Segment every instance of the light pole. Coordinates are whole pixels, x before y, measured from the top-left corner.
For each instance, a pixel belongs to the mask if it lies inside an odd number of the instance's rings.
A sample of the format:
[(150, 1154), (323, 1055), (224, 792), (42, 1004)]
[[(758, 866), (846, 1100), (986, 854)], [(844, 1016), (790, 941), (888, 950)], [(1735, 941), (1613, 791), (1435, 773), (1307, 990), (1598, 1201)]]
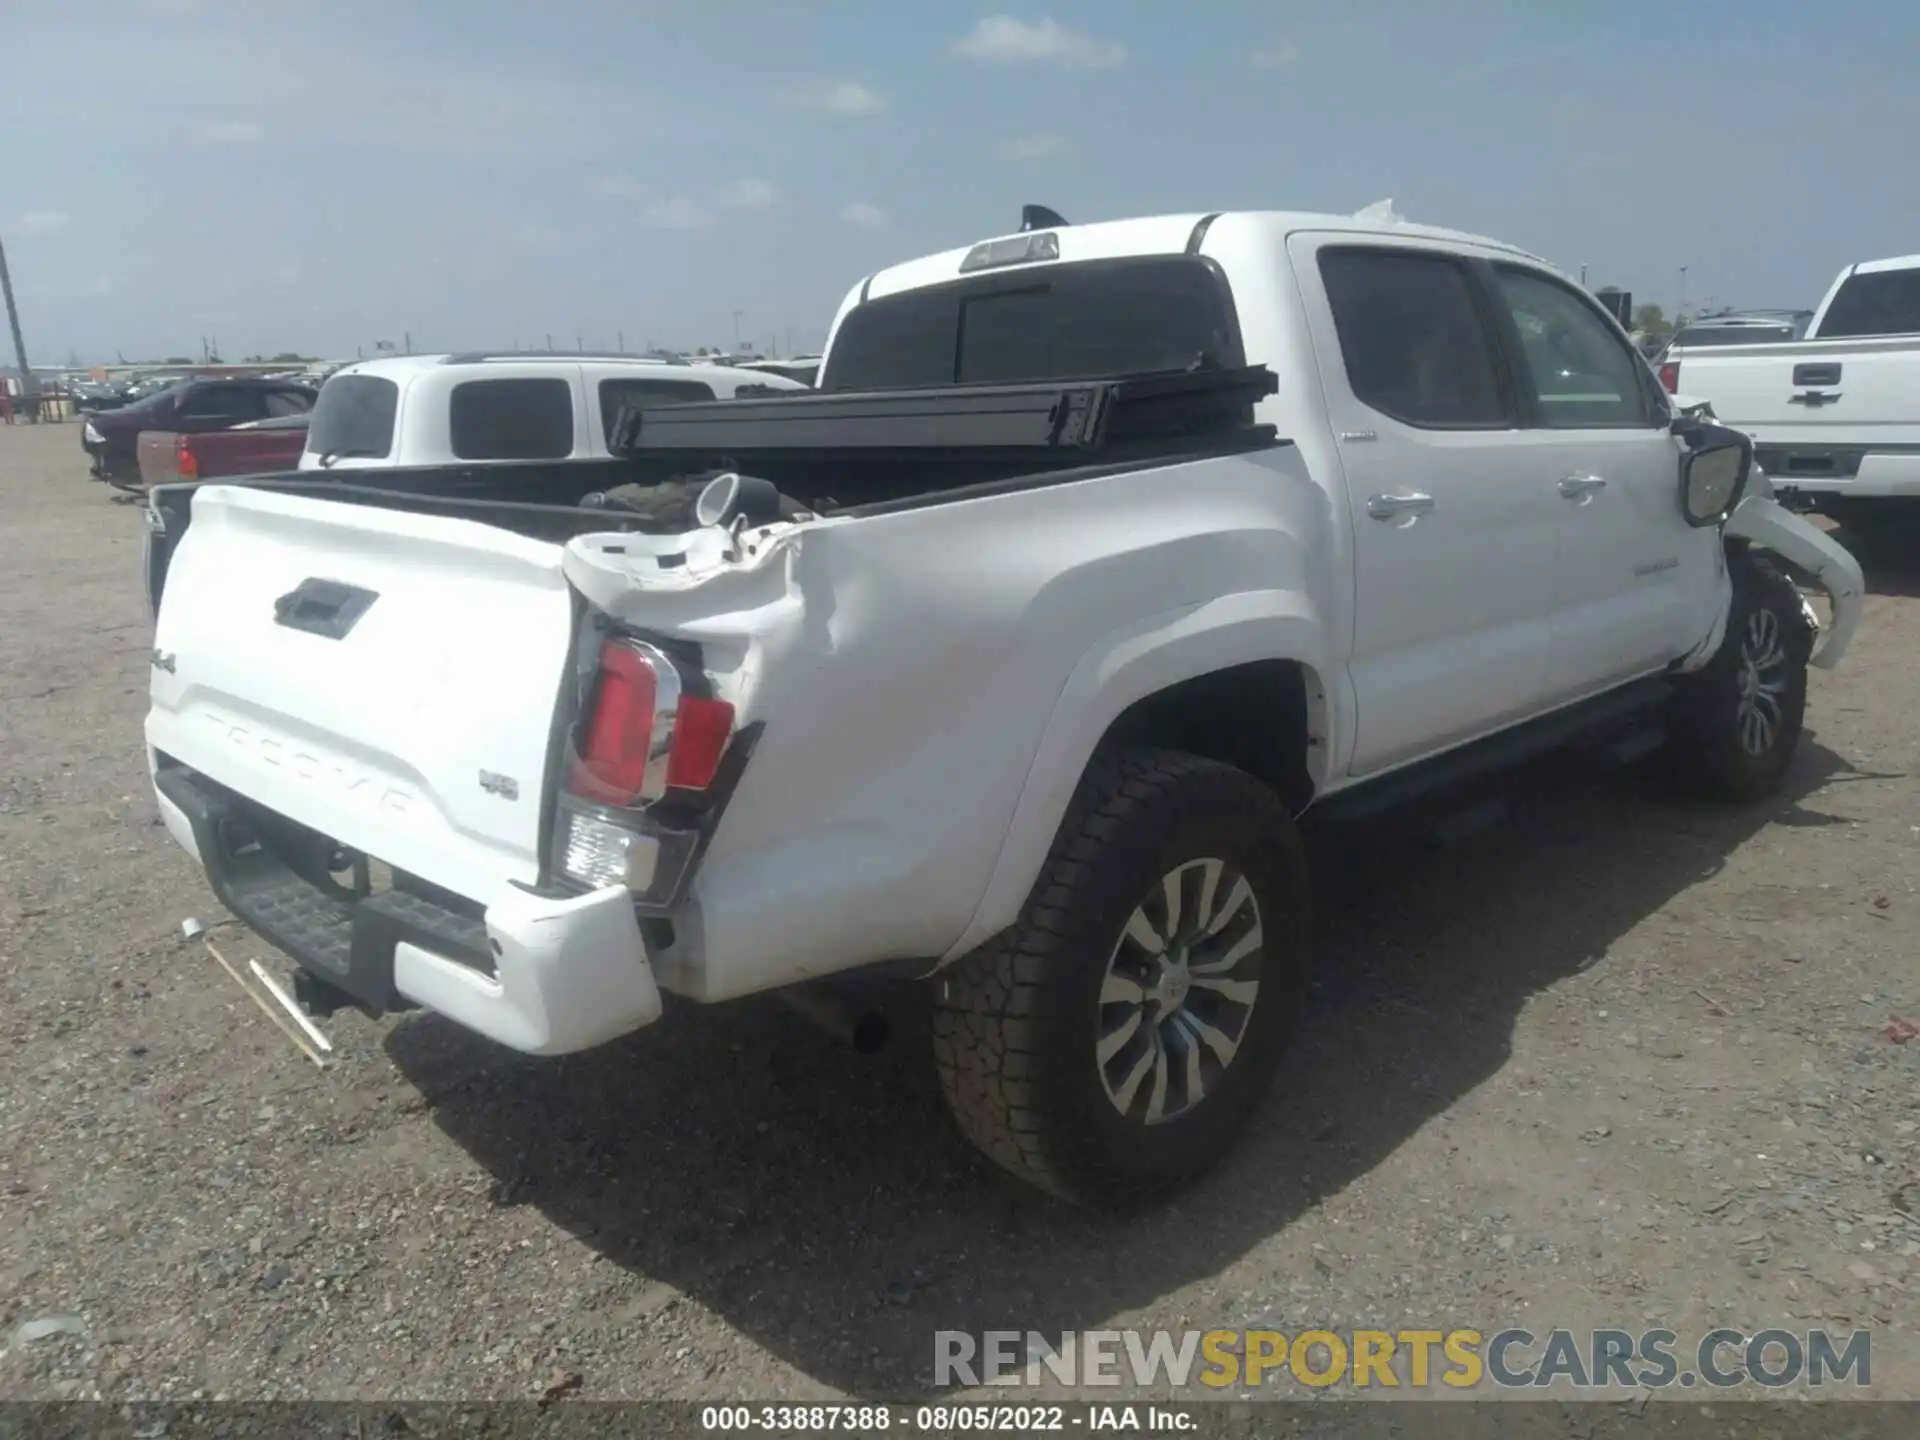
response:
[(4, 244), (0, 242), (0, 294), (3, 294), (20, 380), (22, 399), (35, 395), (34, 378), (30, 370), (4, 250)]
[(742, 344), (741, 333), (741, 321), (744, 311), (736, 310), (732, 313), (735, 327), (736, 345), (736, 352), (740, 349)]
[(1678, 267), (1679, 285), (1679, 298), (1676, 313), (1676, 318), (1685, 314), (1686, 305), (1686, 286), (1688, 266), (1683, 265)]

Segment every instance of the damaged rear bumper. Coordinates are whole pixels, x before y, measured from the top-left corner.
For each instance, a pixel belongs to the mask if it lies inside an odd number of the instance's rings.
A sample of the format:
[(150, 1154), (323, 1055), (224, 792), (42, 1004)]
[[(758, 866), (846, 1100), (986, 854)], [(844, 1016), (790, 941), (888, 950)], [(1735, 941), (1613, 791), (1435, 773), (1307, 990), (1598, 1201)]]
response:
[(329, 841), (245, 802), (186, 766), (158, 765), (153, 773), (156, 795), (165, 828), (203, 865), (215, 894), (243, 923), (290, 956), (311, 980), (300, 988), (314, 994), (314, 981), (374, 1014), (422, 1006), (520, 1052), (547, 1055), (575, 1052), (606, 1042), (658, 1020), (663, 1005), (629, 893), (623, 885), (577, 895), (546, 894), (510, 885), (483, 907), (396, 873), (393, 889), (356, 895), (336, 883), (324, 883)]

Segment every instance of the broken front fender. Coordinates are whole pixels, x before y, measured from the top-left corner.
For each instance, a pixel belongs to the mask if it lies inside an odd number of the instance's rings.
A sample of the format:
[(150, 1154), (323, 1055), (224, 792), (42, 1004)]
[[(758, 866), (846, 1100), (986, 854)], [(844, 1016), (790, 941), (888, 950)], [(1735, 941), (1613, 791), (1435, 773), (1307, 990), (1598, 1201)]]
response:
[(1864, 576), (1856, 559), (1829, 535), (1764, 494), (1750, 494), (1737, 505), (1725, 526), (1725, 534), (1776, 554), (1810, 577), (1829, 598), (1833, 614), (1809, 662), (1826, 670), (1837, 666), (1850, 644), (1864, 607)]

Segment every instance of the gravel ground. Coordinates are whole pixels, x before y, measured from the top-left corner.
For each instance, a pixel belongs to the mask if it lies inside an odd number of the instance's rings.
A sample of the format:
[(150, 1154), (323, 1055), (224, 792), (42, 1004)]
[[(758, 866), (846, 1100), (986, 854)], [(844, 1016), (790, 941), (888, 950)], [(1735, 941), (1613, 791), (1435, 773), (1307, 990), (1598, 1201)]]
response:
[[(1920, 1017), (1920, 811), (1913, 777), (1920, 678), (1920, 549), (1882, 539), (1867, 624), (1846, 667), (1815, 679), (1810, 733), (1785, 798), (1750, 812), (1684, 805), (1566, 766), (1528, 776), (1509, 821), (1438, 853), (1322, 844), (1321, 983), (1308, 1029), (1250, 1139), (1221, 1172), (1168, 1210), (1129, 1220), (1086, 1218), (1004, 1180), (965, 1150), (942, 1112), (918, 1035), (864, 1060), (763, 1002), (676, 1014), (632, 1040), (563, 1061), (522, 1060), (430, 1017), (330, 1022), (343, 1062), (323, 1075), (296, 1054), (178, 925), (221, 915), (195, 868), (160, 830), (140, 756), (149, 636), (138, 580), (141, 515), (87, 479), (72, 426), (0, 430), (0, 1179), (0, 1398), (525, 1398), (574, 1373), (582, 1397), (910, 1397), (926, 1393), (936, 1328), (1478, 1326), (1873, 1327), (1875, 1391), (1920, 1397), (1920, 1174), (1915, 1157), (1920, 1044), (1890, 1039), (1890, 1016)], [(234, 960), (271, 954), (241, 929), (216, 931)], [(70, 1331), (27, 1340), (20, 1322), (74, 1316)]]

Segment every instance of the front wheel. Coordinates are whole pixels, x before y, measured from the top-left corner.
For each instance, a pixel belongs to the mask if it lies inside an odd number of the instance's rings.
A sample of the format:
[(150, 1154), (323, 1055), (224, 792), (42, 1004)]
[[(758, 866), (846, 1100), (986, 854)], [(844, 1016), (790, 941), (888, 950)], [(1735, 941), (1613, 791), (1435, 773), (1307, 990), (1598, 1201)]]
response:
[(1730, 800), (1751, 802), (1777, 790), (1802, 736), (1808, 687), (1808, 662), (1815, 636), (1799, 593), (1770, 557), (1750, 552), (1732, 559), (1733, 595), (1725, 638), (1709, 665), (1680, 681), (1665, 758), (1670, 778), (1688, 792)]
[(1099, 757), (1091, 765), (1040, 878), (1015, 926), (935, 979), (934, 1054), (948, 1104), (966, 1137), (1006, 1170), (1069, 1200), (1100, 1207), (1120, 1206), (1165, 1193), (1208, 1169), (1232, 1147), (1271, 1081), (1295, 1024), (1303, 996), (1308, 891), (1305, 855), (1287, 808), (1268, 787), (1232, 767), (1178, 752), (1141, 748)]

